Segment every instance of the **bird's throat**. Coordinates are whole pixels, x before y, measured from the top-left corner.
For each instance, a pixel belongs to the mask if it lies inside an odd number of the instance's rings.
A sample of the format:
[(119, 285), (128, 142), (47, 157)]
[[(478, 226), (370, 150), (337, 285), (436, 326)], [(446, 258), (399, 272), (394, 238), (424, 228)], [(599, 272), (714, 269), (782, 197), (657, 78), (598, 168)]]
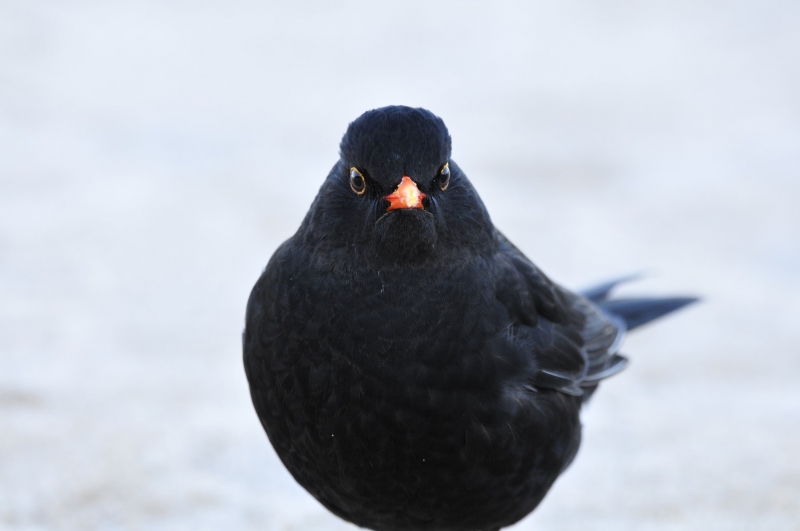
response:
[(380, 262), (397, 264), (418, 262), (424, 260), (433, 252), (437, 239), (437, 233), (433, 216), (429, 212), (418, 209), (399, 209), (385, 214), (375, 223), (375, 238), (376, 253)]

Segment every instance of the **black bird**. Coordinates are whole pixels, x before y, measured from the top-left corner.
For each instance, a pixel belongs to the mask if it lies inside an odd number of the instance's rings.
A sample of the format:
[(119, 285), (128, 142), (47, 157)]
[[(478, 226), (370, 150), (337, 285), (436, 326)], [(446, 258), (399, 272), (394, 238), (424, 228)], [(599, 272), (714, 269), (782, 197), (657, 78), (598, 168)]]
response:
[(278, 248), (249, 296), (243, 341), (245, 367), (256, 412), (279, 457), (296, 480), (333, 513), (355, 524), (377, 530), (494, 530), (513, 524), (533, 510), (575, 456), (581, 439), (580, 410), (602, 380), (624, 369), (627, 360), (617, 352), (625, 332), (692, 302), (692, 298), (646, 299), (608, 299), (616, 280), (576, 295), (552, 282), (494, 227), (479, 195), (451, 158), (451, 139), (443, 121), (425, 109), (394, 106), (368, 111), (350, 124), (340, 145), (340, 158), (328, 175), (297, 233)]

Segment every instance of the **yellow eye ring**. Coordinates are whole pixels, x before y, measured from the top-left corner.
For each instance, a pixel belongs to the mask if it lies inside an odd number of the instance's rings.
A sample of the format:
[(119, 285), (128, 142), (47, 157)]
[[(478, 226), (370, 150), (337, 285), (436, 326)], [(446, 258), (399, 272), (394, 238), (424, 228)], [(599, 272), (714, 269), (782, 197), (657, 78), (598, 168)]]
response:
[(448, 188), (450, 180), (450, 174), (449, 163), (445, 163), (439, 172), (439, 186), (442, 191), (444, 191)]
[(351, 167), (349, 180), (351, 189), (358, 195), (364, 195), (366, 188), (366, 183), (364, 178), (360, 171), (354, 167)]

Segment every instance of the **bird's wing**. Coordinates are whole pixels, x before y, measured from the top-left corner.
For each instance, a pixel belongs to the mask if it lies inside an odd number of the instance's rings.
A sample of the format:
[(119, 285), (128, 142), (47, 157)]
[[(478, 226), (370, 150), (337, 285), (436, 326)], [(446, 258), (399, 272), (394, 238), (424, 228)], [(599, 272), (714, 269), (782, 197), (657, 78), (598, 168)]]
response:
[(497, 296), (507, 309), (512, 322), (513, 341), (533, 354), (534, 370), (530, 384), (535, 388), (553, 389), (575, 396), (591, 394), (600, 380), (617, 373), (625, 367), (627, 360), (617, 353), (626, 329), (623, 321), (605, 313), (587, 299), (562, 288), (551, 281), (503, 236), (499, 234), (500, 247), (497, 257), (500, 263)]

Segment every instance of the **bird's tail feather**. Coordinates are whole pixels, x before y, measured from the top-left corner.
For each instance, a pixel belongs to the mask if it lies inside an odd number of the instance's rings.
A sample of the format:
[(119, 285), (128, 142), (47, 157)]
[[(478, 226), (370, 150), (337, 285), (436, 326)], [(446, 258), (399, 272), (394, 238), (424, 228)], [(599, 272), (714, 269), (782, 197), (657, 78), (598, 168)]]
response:
[(611, 292), (614, 288), (623, 283), (638, 279), (642, 276), (639, 274), (631, 274), (608, 281), (585, 289), (580, 292), (582, 296), (598, 304), (608, 299)]
[(613, 299), (609, 298), (612, 290), (621, 283), (639, 278), (641, 275), (627, 275), (583, 290), (581, 294), (599, 306), (606, 312), (617, 317), (625, 322), (627, 330), (631, 330), (672, 312), (699, 300), (695, 297), (645, 298), (625, 298)]
[(630, 298), (612, 299), (601, 302), (599, 306), (605, 311), (624, 320), (629, 331), (690, 304), (700, 300), (694, 297), (674, 297), (672, 298)]

